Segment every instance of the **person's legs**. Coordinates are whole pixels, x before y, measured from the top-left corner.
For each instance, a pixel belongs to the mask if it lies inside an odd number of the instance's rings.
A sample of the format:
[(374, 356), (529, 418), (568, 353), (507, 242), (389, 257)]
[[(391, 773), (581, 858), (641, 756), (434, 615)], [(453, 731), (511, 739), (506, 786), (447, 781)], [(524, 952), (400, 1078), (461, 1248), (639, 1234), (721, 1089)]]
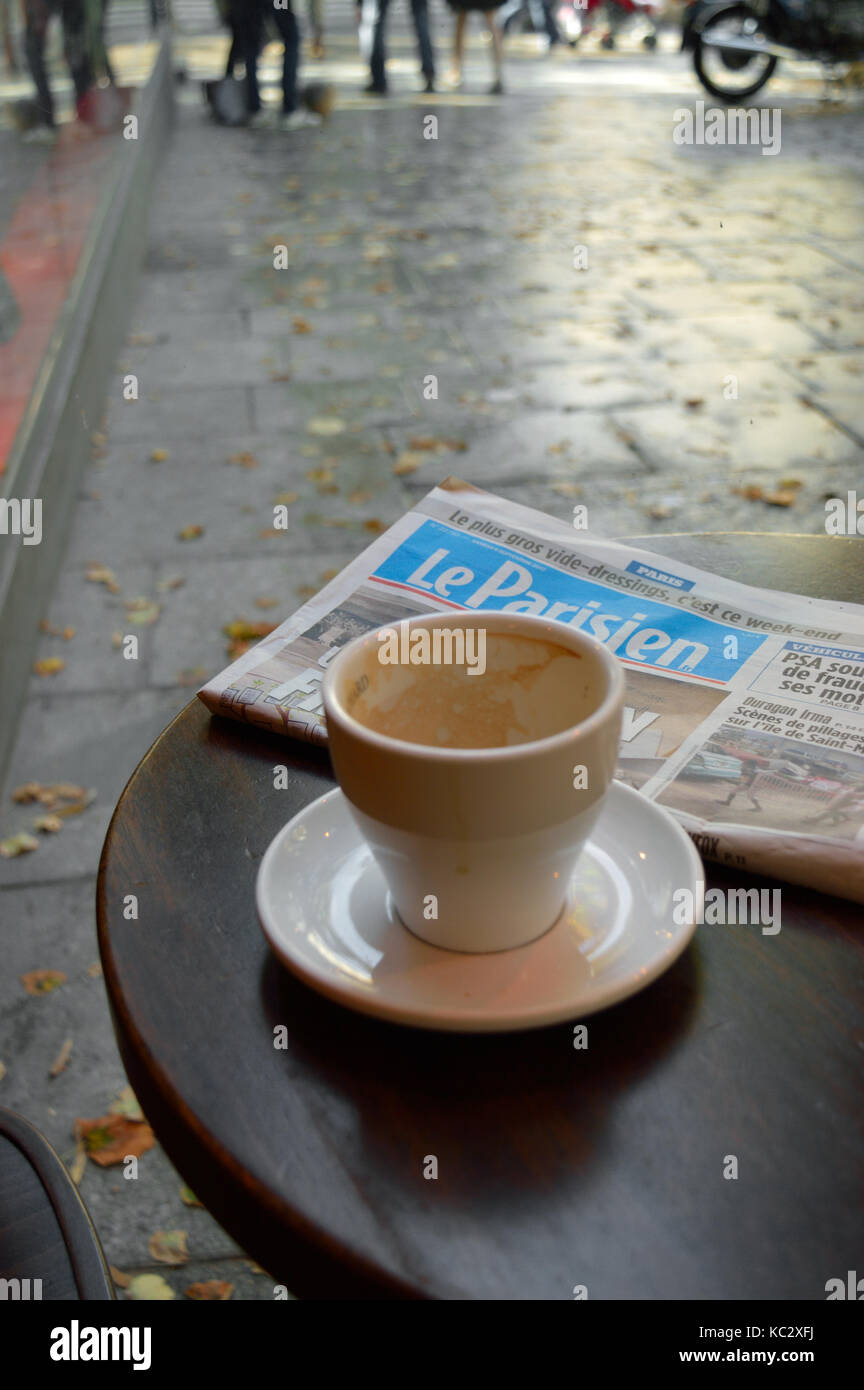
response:
[(105, 34), (111, 0), (101, 0), (98, 17), (98, 31), (96, 39), (96, 53), (94, 59), (97, 69), (97, 76), (99, 68), (112, 85), (116, 85), (115, 75), (110, 61)]
[(382, 91), (386, 89), (386, 68), (385, 37), (386, 21), (389, 4), (389, 0), (377, 0), (377, 10), (375, 19), (370, 60), (371, 88), (377, 90)]
[(427, 0), (410, 0), (412, 17), (417, 37), (422, 75), (430, 82), (434, 81), (435, 71), (435, 59), (430, 34), (428, 8)]
[(542, 6), (544, 15), (545, 29), (550, 41), (550, 47), (562, 42), (561, 34), (558, 28), (551, 0), (542, 0)]
[(232, 7), (239, 51), (245, 68), (246, 106), (251, 116), (262, 110), (257, 74), (257, 64), (260, 47), (260, 39), (262, 20), (258, 0), (237, 0)]
[(45, 46), (48, 26), (53, 7), (49, 0), (25, 0), (25, 52), (27, 61), (36, 90), (36, 102), (44, 123), (50, 125), (54, 124), (54, 105), (45, 65)]
[(457, 85), (461, 83), (464, 46), (464, 39), (467, 20), (467, 13), (463, 11), (457, 11), (454, 32), (452, 69), (452, 79)]
[(62, 22), (65, 58), (71, 74), (77, 98), (81, 98), (93, 83), (93, 73), (89, 54), (85, 5), (84, 0), (61, 0), (61, 18)]
[(300, 34), (298, 22), (292, 8), (272, 10), (272, 17), (284, 45), (282, 86), (283, 90), (282, 113), (289, 116), (296, 108), (296, 91)]
[(322, 57), (324, 53), (323, 44), (324, 33), (323, 16), (323, 0), (308, 0), (308, 10), (312, 41), (312, 51), (314, 57)]
[(545, 22), (543, 6), (540, 0), (527, 0), (527, 7), (532, 29), (535, 34), (540, 34), (545, 28)]
[(526, 0), (506, 0), (506, 3), (499, 8), (498, 15), (498, 19), (502, 34), (506, 33), (511, 22), (522, 12), (525, 7)]
[(503, 91), (502, 76), (502, 65), (503, 49), (501, 32), (496, 21), (496, 14), (494, 10), (484, 11), (484, 17), (492, 38), (492, 51), (494, 78), (493, 85), (491, 89), (491, 94), (498, 94)]

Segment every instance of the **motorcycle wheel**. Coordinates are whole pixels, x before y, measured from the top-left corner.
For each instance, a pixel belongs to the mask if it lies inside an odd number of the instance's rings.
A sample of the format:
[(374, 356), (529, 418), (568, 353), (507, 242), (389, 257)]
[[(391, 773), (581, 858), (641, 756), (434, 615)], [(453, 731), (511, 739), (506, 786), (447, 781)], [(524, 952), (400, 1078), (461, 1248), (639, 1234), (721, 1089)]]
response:
[[(703, 44), (702, 36), (710, 33), (715, 37), (744, 37), (759, 30), (760, 23), (758, 17), (746, 4), (719, 14), (709, 20), (698, 37), (694, 52), (694, 68), (703, 87), (713, 96), (726, 103), (733, 103), (753, 96), (767, 83), (777, 66), (777, 58), (771, 55), (748, 54)], [(737, 84), (732, 74), (741, 74)]]

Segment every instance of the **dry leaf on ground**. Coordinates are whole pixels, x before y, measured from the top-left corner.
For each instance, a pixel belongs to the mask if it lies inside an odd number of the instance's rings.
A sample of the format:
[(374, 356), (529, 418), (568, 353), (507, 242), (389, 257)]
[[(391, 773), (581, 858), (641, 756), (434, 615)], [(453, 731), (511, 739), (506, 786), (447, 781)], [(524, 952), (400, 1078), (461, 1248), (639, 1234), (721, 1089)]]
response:
[(192, 1190), (185, 1184), (180, 1187), (180, 1197), (184, 1204), (191, 1207), (203, 1208), (203, 1204), (196, 1196)]
[(72, 1038), (67, 1038), (62, 1045), (56, 1057), (49, 1070), (49, 1077), (55, 1078), (65, 1070), (72, 1052), (73, 1046), (73, 1042)]
[(177, 539), (181, 541), (190, 541), (201, 537), (204, 533), (204, 527), (196, 524), (183, 527), (177, 534)]
[(0, 857), (10, 858), (36, 850), (39, 846), (39, 840), (34, 836), (26, 832), (20, 832), (0, 841)]
[(200, 1301), (225, 1301), (231, 1298), (234, 1291), (234, 1285), (226, 1281), (209, 1280), (194, 1283), (186, 1288), (185, 1293), (188, 1298)]
[(20, 785), (12, 792), (12, 800), (19, 804), (26, 804), (37, 801), (48, 811), (57, 810), (59, 803), (64, 801), (76, 803), (95, 795), (82, 786), (64, 783), (52, 784), (42, 784), (34, 781)]
[(131, 1086), (127, 1085), (121, 1089), (114, 1101), (109, 1105), (109, 1113), (124, 1116), (128, 1119), (139, 1122), (144, 1120), (143, 1112)]
[(392, 470), (393, 474), (397, 476), (403, 476), (414, 472), (423, 464), (424, 460), (421, 454), (404, 451), (399, 456)]
[(66, 663), (64, 659), (56, 656), (54, 657), (43, 658), (34, 662), (33, 669), (34, 673), (40, 676), (56, 675), (65, 668)]
[(152, 1257), (162, 1263), (175, 1266), (187, 1263), (189, 1256), (187, 1245), (188, 1233), (184, 1230), (175, 1229), (171, 1230), (156, 1230), (148, 1242), (148, 1249)]
[(155, 1146), (155, 1136), (146, 1121), (133, 1121), (120, 1114), (110, 1114), (94, 1119), (81, 1118), (76, 1121), (76, 1131), (83, 1139), (88, 1157), (99, 1166), (104, 1167), (122, 1163), (126, 1157), (138, 1157)]
[(143, 1274), (137, 1276), (130, 1281), (126, 1292), (129, 1299), (135, 1301), (165, 1301), (173, 1299), (177, 1296), (161, 1275), (153, 1274)]
[(408, 441), (408, 449), (415, 451), (454, 452), (465, 452), (468, 448), (465, 440), (458, 438), (441, 438), (433, 436), (411, 436)]
[(126, 615), (129, 622), (136, 625), (151, 625), (157, 620), (161, 613), (161, 605), (147, 597), (136, 597), (125, 602)]
[(63, 984), (67, 982), (67, 976), (64, 972), (50, 969), (42, 969), (29, 972), (20, 977), (27, 992), (33, 996), (49, 993)]
[(340, 434), (345, 431), (346, 425), (344, 421), (335, 417), (311, 417), (306, 423), (306, 431), (312, 434), (324, 436)]
[(241, 655), (255, 642), (268, 635), (275, 630), (276, 624), (264, 622), (250, 623), (244, 619), (239, 619), (225, 625), (221, 631), (230, 639), (226, 653), (232, 660)]
[(90, 582), (104, 584), (111, 593), (119, 593), (119, 586), (112, 570), (98, 563), (90, 563), (85, 572), (85, 579)]
[(115, 1285), (121, 1288), (128, 1288), (133, 1277), (121, 1271), (112, 1265), (109, 1265), (109, 1270), (113, 1281)]

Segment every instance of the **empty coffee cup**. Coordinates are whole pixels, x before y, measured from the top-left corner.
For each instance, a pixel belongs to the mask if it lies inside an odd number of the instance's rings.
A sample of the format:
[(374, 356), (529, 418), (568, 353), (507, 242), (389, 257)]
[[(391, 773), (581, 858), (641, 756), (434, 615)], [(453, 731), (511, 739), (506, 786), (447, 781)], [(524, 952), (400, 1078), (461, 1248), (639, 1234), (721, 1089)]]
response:
[(623, 667), (596, 639), (563, 624), (523, 614), (462, 612), (423, 615), (368, 632), (345, 647), (329, 666), (322, 690), (333, 767), (349, 806), (382, 871), (403, 924), (422, 939), (438, 947), (467, 952), (490, 952), (521, 946), (546, 932), (560, 916), (578, 856), (599, 814), (616, 765), (623, 704)]

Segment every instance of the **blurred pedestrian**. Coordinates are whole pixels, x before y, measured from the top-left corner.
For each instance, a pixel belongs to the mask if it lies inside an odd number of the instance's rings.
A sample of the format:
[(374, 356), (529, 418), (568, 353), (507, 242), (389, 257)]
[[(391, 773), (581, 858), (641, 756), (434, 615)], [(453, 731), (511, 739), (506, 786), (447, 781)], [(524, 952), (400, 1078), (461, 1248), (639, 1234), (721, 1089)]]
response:
[(311, 34), (310, 47), (311, 57), (321, 59), (325, 56), (324, 43), (323, 0), (308, 0), (308, 11)]
[(297, 107), (297, 79), (300, 39), (300, 31), (297, 19), (287, 0), (285, 8), (275, 8), (271, 0), (232, 0), (235, 29), (240, 34), (241, 52), (246, 72), (246, 98), (252, 124), (263, 124), (266, 118), (262, 110), (257, 73), (257, 64), (263, 41), (267, 17), (273, 23), (284, 46), (282, 76), (282, 127), (288, 129), (309, 124), (312, 119)]
[(59, 15), (63, 34), (64, 55), (73, 83), (77, 105), (81, 103), (92, 83), (92, 67), (88, 48), (85, 4), (83, 0), (24, 0), (25, 26), (25, 49), (27, 60), (36, 90), (36, 105), (40, 127), (47, 133), (55, 126), (55, 106), (45, 64), (45, 52), (48, 29), (52, 16)]
[(507, 33), (511, 24), (521, 14), (527, 10), (533, 31), (538, 35), (545, 33), (550, 48), (561, 42), (561, 36), (554, 17), (550, 0), (504, 0), (497, 17), (499, 26), (503, 34)]
[[(371, 81), (364, 91), (373, 94), (385, 94), (388, 89), (386, 73), (385, 33), (390, 0), (377, 0), (370, 60)], [(429, 93), (435, 91), (435, 59), (430, 34), (427, 0), (409, 0), (412, 19), (417, 39), (422, 74), (425, 80), (424, 90)]]
[(0, 0), (0, 30), (2, 30), (2, 43), (7, 71), (11, 74), (17, 74), (20, 69), (13, 39), (11, 5), (13, 0)]
[[(225, 78), (233, 78), (237, 64), (243, 65), (244, 58), (246, 29), (251, 19), (249, 12), (249, 0), (218, 0), (218, 7), (221, 21), (231, 32), (231, 41), (226, 62)], [(259, 53), (264, 41), (263, 24), (259, 33)]]
[(91, 60), (95, 77), (104, 76), (113, 87), (117, 84), (109, 56), (105, 34), (111, 0), (89, 0), (89, 23), (92, 31), (90, 40), (91, 50)]
[(496, 14), (504, 0), (447, 0), (449, 7), (455, 12), (456, 22), (454, 34), (453, 63), (451, 82), (456, 87), (461, 87), (465, 31), (469, 12), (481, 13), (490, 32), (492, 43), (492, 57), (494, 81), (489, 90), (490, 96), (503, 94), (502, 64), (502, 37)]

